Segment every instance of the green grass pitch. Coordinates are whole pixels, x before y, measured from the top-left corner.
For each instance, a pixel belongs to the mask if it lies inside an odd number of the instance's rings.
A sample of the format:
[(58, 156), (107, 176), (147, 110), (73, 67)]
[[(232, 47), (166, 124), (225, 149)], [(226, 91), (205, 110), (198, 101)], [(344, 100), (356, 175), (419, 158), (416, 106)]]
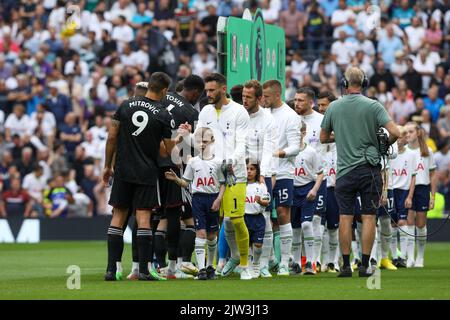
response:
[[(162, 282), (144, 282), (123, 280), (119, 282), (105, 282), (103, 278), (106, 258), (106, 242), (45, 242), (38, 244), (0, 244), (0, 269), (2, 273), (0, 283), (0, 299), (165, 299), (169, 300), (228, 299), (279, 299), (283, 300), (318, 299), (450, 299), (450, 243), (430, 243), (427, 248), (425, 260), (426, 265), (424, 269), (402, 269), (395, 272), (382, 270), (381, 275), (381, 290), (369, 290), (366, 286), (366, 279), (359, 279), (355, 273), (352, 279), (338, 279), (335, 274), (320, 274), (312, 277), (300, 276), (242, 281), (235, 275), (229, 278), (223, 278), (212, 281), (180, 280), (170, 280)], [(65, 271), (69, 265), (78, 265), (81, 269), (81, 290), (67, 290), (66, 283), (69, 276)], [(129, 272), (131, 264), (130, 259), (130, 246), (126, 244), (123, 257), (124, 277)]]

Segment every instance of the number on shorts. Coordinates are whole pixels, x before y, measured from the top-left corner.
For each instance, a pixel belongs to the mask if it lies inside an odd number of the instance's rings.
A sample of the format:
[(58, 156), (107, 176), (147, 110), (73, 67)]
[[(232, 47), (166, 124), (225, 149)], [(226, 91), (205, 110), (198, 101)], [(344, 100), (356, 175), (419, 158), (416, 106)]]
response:
[(390, 198), (388, 198), (388, 208), (390, 209), (394, 208), (394, 198), (392, 197)]
[(317, 207), (322, 207), (324, 205), (323, 196), (324, 195), (319, 195), (317, 203)]
[(289, 196), (288, 195), (288, 189), (281, 189), (283, 190), (279, 190), (279, 196), (280, 200), (287, 200)]
[(134, 132), (131, 134), (134, 136), (138, 136), (144, 130), (148, 123), (149, 118), (146, 112), (142, 111), (137, 111), (133, 113), (132, 118), (132, 124), (139, 128)]

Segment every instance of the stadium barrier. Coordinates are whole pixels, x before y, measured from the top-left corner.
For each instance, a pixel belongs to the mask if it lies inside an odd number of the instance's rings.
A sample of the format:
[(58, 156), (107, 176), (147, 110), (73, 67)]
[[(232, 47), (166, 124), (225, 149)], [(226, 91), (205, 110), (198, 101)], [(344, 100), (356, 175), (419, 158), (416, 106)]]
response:
[[(0, 243), (38, 243), (41, 241), (81, 241), (107, 240), (107, 230), (112, 216), (98, 216), (91, 218), (62, 218), (50, 219), (46, 218), (40, 219), (25, 219), (12, 217), (7, 219), (0, 219)], [(428, 239), (429, 241), (442, 242), (450, 242), (450, 223), (446, 223), (439, 232)], [(427, 224), (428, 228), (428, 233), (431, 234), (441, 226), (445, 219), (429, 219)], [(132, 218), (124, 234), (124, 241), (131, 244), (131, 227), (134, 222), (134, 218)]]

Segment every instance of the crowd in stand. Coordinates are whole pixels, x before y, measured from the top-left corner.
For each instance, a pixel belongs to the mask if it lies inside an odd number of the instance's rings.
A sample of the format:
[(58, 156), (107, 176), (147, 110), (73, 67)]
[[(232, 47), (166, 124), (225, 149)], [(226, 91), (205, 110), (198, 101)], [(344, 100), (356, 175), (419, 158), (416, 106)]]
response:
[(192, 73), (204, 76), (216, 70), (216, 27), (218, 16), (242, 16), (243, 10), (261, 8), (266, 22), (280, 25), (286, 32), (286, 101), (291, 100), (299, 86), (310, 86), (317, 92), (330, 91), (340, 96), (339, 80), (347, 66), (361, 66), (369, 79), (368, 96), (378, 99), (399, 125), (411, 120), (419, 122), (428, 135), (428, 144), (436, 154), (441, 193), (449, 196), (450, 78), (449, 68), (450, 0), (435, 1), (381, 0), (377, 1), (345, 0), (271, 0), (258, 1), (228, 0), (223, 1), (193, 0), (126, 0), (110, 1), (2, 0), (0, 6), (0, 186), (1, 192), (0, 217), (18, 215), (56, 217), (68, 212), (68, 216), (86, 216), (110, 214), (112, 209), (107, 205), (108, 191), (99, 180), (110, 118), (123, 100), (132, 95), (135, 83), (146, 80), (152, 72), (163, 71), (170, 75), (174, 83)]

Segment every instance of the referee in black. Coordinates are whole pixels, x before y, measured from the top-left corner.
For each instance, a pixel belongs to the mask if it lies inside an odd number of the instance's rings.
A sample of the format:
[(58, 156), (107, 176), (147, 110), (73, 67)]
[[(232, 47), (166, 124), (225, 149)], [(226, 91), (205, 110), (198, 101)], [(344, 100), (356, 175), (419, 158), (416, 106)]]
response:
[(386, 128), (389, 133), (388, 145), (394, 144), (399, 135), (399, 131), (383, 106), (378, 102), (362, 95), (362, 91), (367, 85), (367, 79), (362, 70), (356, 67), (349, 67), (345, 73), (342, 83), (346, 94), (341, 98), (331, 103), (326, 112), (321, 125), (322, 130), (320, 136), (321, 143), (328, 143), (335, 142), (337, 150), (337, 171), (335, 193), (339, 208), (340, 216), (340, 223), (339, 238), (344, 264), (339, 277), (351, 277), (350, 255), (352, 236), (352, 225), (357, 195), (358, 192), (361, 197), (362, 239), (362, 264), (359, 269), (359, 277), (370, 277), (369, 260), (375, 236), (376, 224), (376, 212), (379, 205), (382, 190), (381, 167), (381, 158), (377, 136), (377, 132), (381, 126)]
[[(106, 147), (105, 166), (102, 176), (104, 184), (108, 184), (114, 174), (114, 179), (109, 204), (114, 208), (111, 222), (108, 232), (108, 265), (105, 280), (110, 281), (122, 279), (121, 270), (116, 269), (119, 262), (120, 263), (123, 250), (123, 226), (127, 218), (129, 207), (136, 208), (136, 218), (138, 226), (137, 235), (137, 240), (139, 256), (139, 280), (156, 280), (154, 276), (149, 272), (148, 265), (150, 255), (151, 245), (150, 210), (159, 205), (158, 176), (157, 158), (160, 150), (160, 141), (164, 143), (166, 150), (170, 153), (176, 144), (171, 139), (174, 123), (166, 109), (161, 106), (160, 102), (166, 95), (171, 82), (167, 74), (160, 72), (155, 72), (151, 77), (148, 83), (148, 91), (144, 97), (134, 97), (124, 101), (114, 115), (108, 135)], [(116, 155), (115, 165), (113, 171), (112, 162), (114, 152)]]

